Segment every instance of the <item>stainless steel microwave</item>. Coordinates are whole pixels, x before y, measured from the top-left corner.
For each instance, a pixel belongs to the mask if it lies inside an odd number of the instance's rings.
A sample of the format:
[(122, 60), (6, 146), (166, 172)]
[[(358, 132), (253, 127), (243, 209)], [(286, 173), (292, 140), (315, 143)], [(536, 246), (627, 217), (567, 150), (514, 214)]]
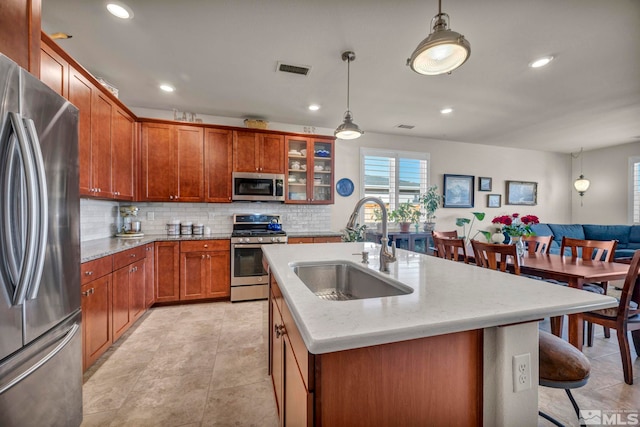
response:
[(233, 201), (284, 201), (284, 174), (247, 173), (237, 172), (232, 173), (232, 185), (233, 189), (232, 198)]

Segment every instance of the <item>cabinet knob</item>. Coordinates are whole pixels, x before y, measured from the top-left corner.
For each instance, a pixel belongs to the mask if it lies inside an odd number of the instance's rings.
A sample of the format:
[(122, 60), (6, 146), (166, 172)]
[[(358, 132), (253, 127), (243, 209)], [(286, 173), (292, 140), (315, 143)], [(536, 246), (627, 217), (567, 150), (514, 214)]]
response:
[(207, 259), (210, 259), (211, 258), (210, 255), (207, 255)]
[(94, 293), (95, 291), (94, 287), (87, 290), (88, 291), (82, 292), (83, 297), (84, 296), (88, 296)]
[(137, 254), (133, 253), (128, 256), (132, 257), (136, 257), (136, 255)]
[(203, 255), (205, 254), (201, 255), (201, 259), (205, 259), (205, 255)]
[(274, 331), (276, 335), (276, 338), (278, 338), (286, 333), (285, 328), (283, 324), (277, 325), (278, 324), (274, 325)]
[(172, 195), (171, 195), (168, 197), (172, 200), (174, 196)]
[(208, 248), (208, 244), (206, 244), (202, 245), (206, 248)]
[(86, 270), (85, 275), (90, 276), (93, 274), (93, 271), (87, 271)]

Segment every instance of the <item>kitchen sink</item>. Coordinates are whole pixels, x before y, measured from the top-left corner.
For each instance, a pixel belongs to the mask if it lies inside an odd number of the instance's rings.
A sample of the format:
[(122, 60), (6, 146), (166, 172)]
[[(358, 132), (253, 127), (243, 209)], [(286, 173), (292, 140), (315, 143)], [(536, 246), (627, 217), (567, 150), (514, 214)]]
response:
[(412, 293), (413, 289), (395, 280), (383, 276), (379, 273), (359, 264), (347, 261), (326, 261), (322, 262), (300, 262), (292, 265), (293, 271), (316, 296), (324, 300), (341, 301), (362, 299), (404, 295)]

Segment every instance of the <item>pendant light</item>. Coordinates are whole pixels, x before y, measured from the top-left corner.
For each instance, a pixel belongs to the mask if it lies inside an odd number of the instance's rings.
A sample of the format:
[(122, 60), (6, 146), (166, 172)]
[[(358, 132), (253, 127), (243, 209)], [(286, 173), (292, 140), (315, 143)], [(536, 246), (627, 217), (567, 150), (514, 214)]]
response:
[(583, 172), (583, 151), (582, 147), (580, 153), (575, 157), (574, 157), (572, 153), (572, 157), (576, 158), (576, 157), (580, 157), (580, 173), (579, 177), (574, 182), (574, 187), (576, 191), (577, 191), (581, 198), (581, 206), (583, 206), (582, 199), (585, 193), (588, 189), (590, 185), (590, 181), (584, 177)]
[(334, 135), (338, 138), (347, 140), (359, 138), (364, 133), (353, 121), (352, 113), (349, 108), (350, 71), (350, 62), (355, 60), (356, 57), (354, 52), (350, 51), (344, 51), (341, 56), (342, 60), (347, 62), (348, 71), (347, 86), (347, 110), (345, 113), (343, 123), (338, 126), (334, 133)]
[(437, 75), (451, 72), (466, 62), (470, 55), (470, 45), (463, 35), (449, 29), (449, 15), (441, 12), (441, 0), (438, 0), (439, 7), (438, 14), (431, 21), (432, 30), (429, 34), (417, 47), (407, 61), (407, 65), (414, 71), (420, 74), (427, 75)]

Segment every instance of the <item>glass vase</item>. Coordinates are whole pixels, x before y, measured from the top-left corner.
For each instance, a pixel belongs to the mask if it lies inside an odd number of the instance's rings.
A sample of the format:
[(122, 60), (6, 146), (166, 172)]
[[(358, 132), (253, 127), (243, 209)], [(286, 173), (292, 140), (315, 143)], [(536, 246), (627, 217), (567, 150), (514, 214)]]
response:
[(519, 258), (523, 258), (525, 254), (525, 246), (521, 236), (511, 236), (511, 243), (515, 245), (516, 247), (516, 252)]

